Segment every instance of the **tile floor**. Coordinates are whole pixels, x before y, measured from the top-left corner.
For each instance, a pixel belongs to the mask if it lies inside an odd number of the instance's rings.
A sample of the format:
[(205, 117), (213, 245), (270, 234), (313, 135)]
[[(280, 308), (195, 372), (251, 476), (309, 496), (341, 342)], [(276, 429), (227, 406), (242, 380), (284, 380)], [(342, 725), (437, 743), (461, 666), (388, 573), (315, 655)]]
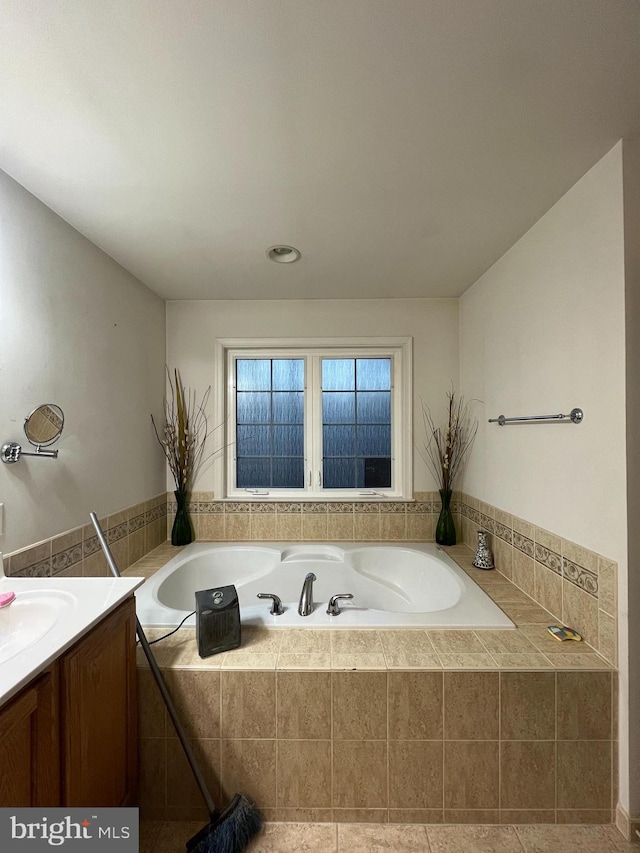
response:
[[(335, 824), (268, 823), (248, 849), (247, 853), (490, 853), (557, 853), (564, 851), (581, 853), (640, 853), (640, 845), (626, 843), (616, 829), (610, 826), (451, 826)], [(180, 853), (185, 850), (185, 842), (202, 828), (202, 823), (141, 821), (140, 853)]]

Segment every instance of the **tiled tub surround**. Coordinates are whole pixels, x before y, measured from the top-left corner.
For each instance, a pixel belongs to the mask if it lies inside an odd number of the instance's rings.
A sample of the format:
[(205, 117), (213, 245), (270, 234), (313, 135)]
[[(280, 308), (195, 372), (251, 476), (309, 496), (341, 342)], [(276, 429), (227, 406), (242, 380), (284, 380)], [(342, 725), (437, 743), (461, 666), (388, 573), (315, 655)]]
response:
[[(92, 525), (88, 524), (16, 552), (4, 556), (4, 569), (6, 574), (16, 576), (42, 577), (57, 576), (105, 576), (110, 574)], [(166, 521), (167, 507), (166, 494), (162, 493), (156, 497), (100, 519), (114, 557), (121, 571), (166, 541)]]
[(574, 628), (612, 664), (617, 665), (617, 564), (609, 559), (465, 494), (457, 496), (462, 541), (474, 549), (477, 544), (477, 529), (487, 529), (491, 534), (491, 544), (497, 570), (553, 615), (556, 620)]
[[(498, 572), (481, 572), (471, 567), (472, 551), (459, 545), (451, 553), (519, 625), (517, 631), (335, 630), (244, 629), (242, 648), (203, 660), (197, 655), (193, 629), (183, 629), (154, 648), (216, 797), (223, 800), (239, 789), (254, 797), (270, 820), (417, 823), (610, 823), (615, 802), (615, 672), (590, 646), (559, 643), (545, 631), (550, 616)], [(151, 819), (207, 819), (151, 675), (140, 658), (141, 816)], [(176, 552), (165, 545), (129, 571), (149, 574)], [(163, 632), (149, 628), (150, 637)]]

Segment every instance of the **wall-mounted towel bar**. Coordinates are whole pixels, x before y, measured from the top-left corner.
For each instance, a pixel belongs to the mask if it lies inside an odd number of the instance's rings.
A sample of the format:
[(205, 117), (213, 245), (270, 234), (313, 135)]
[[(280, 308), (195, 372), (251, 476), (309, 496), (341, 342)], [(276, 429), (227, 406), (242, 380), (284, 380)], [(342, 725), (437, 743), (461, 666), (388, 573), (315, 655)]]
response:
[(501, 426), (511, 422), (543, 421), (552, 420), (566, 421), (570, 420), (573, 423), (577, 424), (581, 423), (584, 417), (583, 411), (579, 408), (573, 408), (569, 414), (542, 415), (538, 416), (516, 417), (506, 417), (502, 415), (494, 419), (489, 419), (488, 423), (497, 423)]

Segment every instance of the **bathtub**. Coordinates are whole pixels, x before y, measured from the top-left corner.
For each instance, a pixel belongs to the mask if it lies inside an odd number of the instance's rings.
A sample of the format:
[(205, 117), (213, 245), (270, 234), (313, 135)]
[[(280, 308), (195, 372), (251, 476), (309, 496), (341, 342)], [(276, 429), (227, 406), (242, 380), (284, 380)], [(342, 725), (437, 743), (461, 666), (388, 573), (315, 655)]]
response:
[[(137, 613), (142, 626), (176, 626), (195, 606), (195, 591), (233, 584), (238, 590), (242, 624), (281, 627), (345, 628), (350, 627), (513, 628), (514, 624), (454, 561), (434, 543), (392, 544), (348, 543), (337, 545), (322, 543), (217, 543), (197, 542), (188, 546), (156, 573), (136, 592)], [(304, 577), (312, 571), (317, 579), (313, 586), (314, 611), (304, 618), (298, 614), (298, 605)], [(257, 599), (257, 593), (274, 593), (281, 598), (286, 611), (278, 617), (269, 613), (270, 601)], [(353, 593), (353, 600), (340, 602), (340, 615), (331, 617), (326, 612), (329, 598), (338, 593)], [(184, 624), (196, 624), (193, 615)]]

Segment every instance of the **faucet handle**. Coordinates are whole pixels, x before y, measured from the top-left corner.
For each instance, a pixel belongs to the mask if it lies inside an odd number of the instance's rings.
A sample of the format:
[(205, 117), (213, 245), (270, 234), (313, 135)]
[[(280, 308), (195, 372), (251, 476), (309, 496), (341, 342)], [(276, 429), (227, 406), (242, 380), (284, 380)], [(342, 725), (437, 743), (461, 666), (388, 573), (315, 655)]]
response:
[(349, 593), (347, 594), (337, 594), (331, 597), (329, 601), (328, 608), (326, 612), (329, 616), (337, 616), (341, 612), (339, 608), (338, 601), (342, 599), (353, 599), (354, 595)]
[(270, 614), (278, 616), (284, 614), (284, 609), (280, 597), (274, 594), (262, 593), (258, 593), (256, 598), (263, 599), (268, 599), (272, 600), (272, 605), (270, 610)]

